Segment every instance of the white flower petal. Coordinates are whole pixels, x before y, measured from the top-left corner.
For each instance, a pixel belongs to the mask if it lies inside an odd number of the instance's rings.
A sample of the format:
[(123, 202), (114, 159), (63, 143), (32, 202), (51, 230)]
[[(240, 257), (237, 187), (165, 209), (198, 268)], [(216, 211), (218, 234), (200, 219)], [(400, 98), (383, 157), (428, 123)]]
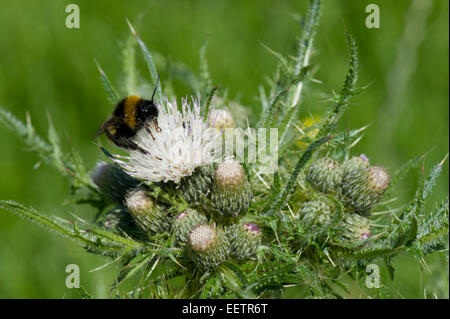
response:
[(170, 102), (166, 97), (162, 105), (158, 105), (159, 112), (158, 119), (158, 125), (161, 130), (157, 131), (153, 123), (146, 123), (151, 135), (146, 128), (141, 129), (133, 139), (135, 143), (148, 152), (148, 154), (133, 150), (129, 150), (129, 155), (121, 157), (114, 156), (114, 161), (133, 177), (151, 182), (168, 181), (179, 183), (183, 177), (190, 176), (197, 167), (210, 164), (218, 160), (215, 151), (216, 140), (220, 135), (220, 131), (210, 129), (200, 114), (200, 106), (198, 100), (192, 99), (192, 106), (186, 99), (182, 100), (181, 113), (178, 109), (175, 98)]

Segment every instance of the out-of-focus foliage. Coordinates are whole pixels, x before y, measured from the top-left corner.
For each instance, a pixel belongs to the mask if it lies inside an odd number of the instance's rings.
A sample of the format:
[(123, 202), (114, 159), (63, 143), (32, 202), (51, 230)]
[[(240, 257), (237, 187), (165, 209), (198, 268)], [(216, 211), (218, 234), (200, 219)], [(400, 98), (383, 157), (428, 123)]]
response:
[[(307, 3), (296, 1), (193, 1), (185, 2), (165, 1), (124, 3), (100, 1), (79, 1), (82, 27), (78, 30), (65, 29), (65, 1), (12, 1), (3, 5), (0, 15), (0, 104), (23, 119), (27, 110), (32, 115), (36, 131), (48, 131), (47, 113), (49, 113), (62, 142), (78, 150), (85, 159), (86, 166), (91, 167), (100, 156), (98, 149), (92, 142), (93, 133), (110, 112), (112, 105), (105, 96), (94, 60), (98, 61), (114, 83), (125, 83), (117, 86), (120, 95), (126, 94), (127, 80), (122, 78), (121, 59), (128, 33), (125, 17), (132, 22), (151, 51), (163, 79), (173, 76), (173, 92), (178, 96), (189, 94), (201, 85), (191, 80), (192, 88), (177, 78), (188, 75), (184, 68), (200, 70), (198, 51), (209, 33), (208, 44), (205, 50), (212, 85), (222, 82), (230, 97), (252, 107), (251, 112), (258, 118), (261, 104), (255, 94), (265, 74), (274, 74), (277, 61), (260, 43), (285, 55), (293, 51), (298, 29), (298, 15), (307, 11)], [(414, 1), (379, 2), (381, 13), (381, 29), (368, 29), (364, 26), (366, 5), (378, 1), (325, 1), (311, 59), (319, 68), (313, 75), (323, 83), (308, 82), (308, 89), (303, 96), (301, 118), (314, 114), (322, 114), (332, 106), (332, 91), (340, 87), (347, 67), (344, 28), (349, 29), (359, 45), (360, 65), (360, 84), (374, 82), (367, 91), (351, 100), (352, 110), (343, 116), (338, 128), (355, 128), (370, 124), (363, 141), (353, 151), (368, 153), (374, 162), (382, 163), (393, 171), (411, 158), (427, 152), (424, 169), (427, 173), (448, 151), (448, 33), (448, 1), (430, 1), (429, 6), (422, 7)], [(74, 262), (80, 265), (83, 285), (98, 297), (113, 283), (114, 269), (89, 273), (91, 269), (103, 264), (103, 258), (87, 255), (73, 243), (60, 239), (9, 215), (1, 214), (0, 230), (0, 297), (58, 297), (79, 295), (65, 288), (65, 266)], [(24, 147), (7, 130), (1, 127), (0, 198), (14, 200), (64, 218), (75, 209), (78, 216), (92, 216), (92, 209), (67, 202), (69, 184), (47, 165), (39, 165), (46, 152), (59, 152), (42, 143), (43, 157), (24, 155)], [(448, 264), (433, 256), (423, 258), (423, 264), (413, 263), (405, 256), (394, 261), (394, 267), (403, 269), (395, 278), (393, 286), (403, 297), (423, 297), (424, 287), (428, 296), (448, 297)], [(398, 205), (407, 204), (407, 199), (414, 197), (419, 176), (417, 171), (411, 171), (395, 187)], [(444, 167), (433, 194), (428, 201), (432, 203), (448, 194), (448, 166)], [(77, 163), (75, 156), (69, 162), (62, 158), (56, 163), (63, 171)], [(139, 77), (148, 79), (145, 61), (138, 59)], [(425, 238), (432, 227), (439, 227), (431, 224), (418, 229), (419, 237)], [(419, 29), (411, 39), (404, 30), (406, 26)], [(426, 210), (435, 215), (442, 213), (441, 208), (432, 205)], [(382, 273), (383, 283), (390, 286), (387, 266)], [(405, 65), (400, 58), (406, 55), (411, 63)], [(49, 130), (49, 142), (57, 136)], [(445, 281), (447, 287), (432, 284)], [(292, 297), (298, 297), (298, 291), (292, 290)], [(297, 269), (306, 276), (307, 269)], [(391, 79), (403, 79), (400, 84)]]

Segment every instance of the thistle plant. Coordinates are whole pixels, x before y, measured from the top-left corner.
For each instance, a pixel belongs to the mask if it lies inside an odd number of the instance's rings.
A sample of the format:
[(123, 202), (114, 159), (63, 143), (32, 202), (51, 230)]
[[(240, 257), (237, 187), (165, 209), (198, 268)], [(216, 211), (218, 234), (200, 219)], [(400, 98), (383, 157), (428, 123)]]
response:
[[(140, 84), (136, 72), (134, 46), (138, 46), (149, 71), (151, 86), (155, 86), (160, 70), (162, 78), (182, 80), (192, 91), (192, 97), (180, 99), (172, 96), (170, 81), (162, 81), (155, 93), (155, 104), (159, 107), (158, 129), (151, 125), (139, 131), (133, 141), (143, 150), (125, 150), (126, 155), (115, 154), (110, 143), (99, 151), (99, 163), (91, 169), (86, 168), (80, 155), (71, 148), (66, 152), (51, 121), (47, 140), (39, 136), (33, 127), (30, 118), (24, 123), (5, 110), (0, 108), (0, 122), (14, 131), (37, 155), (60, 171), (70, 182), (71, 195), (76, 203), (91, 205), (98, 212), (89, 220), (78, 218), (68, 221), (43, 214), (32, 208), (10, 200), (0, 200), (0, 208), (14, 213), (80, 244), (87, 252), (104, 256), (106, 266), (117, 264), (122, 268), (111, 288), (111, 297), (134, 298), (249, 298), (282, 297), (289, 287), (295, 287), (297, 296), (308, 298), (339, 298), (363, 295), (376, 298), (397, 297), (386, 285), (372, 290), (365, 286), (366, 266), (370, 264), (385, 264), (394, 277), (393, 259), (401, 253), (408, 252), (424, 265), (424, 257), (435, 252), (442, 254), (448, 263), (448, 197), (429, 211), (425, 205), (432, 192), (447, 156), (419, 181), (416, 193), (407, 206), (391, 207), (398, 181), (421, 163), (423, 156), (418, 156), (390, 173), (378, 163), (370, 163), (365, 155), (352, 154), (352, 149), (361, 139), (365, 127), (340, 131), (338, 123), (345, 111), (351, 107), (351, 99), (368, 88), (357, 83), (359, 59), (356, 41), (349, 32), (345, 31), (349, 54), (349, 64), (342, 88), (332, 96), (332, 106), (306, 131), (301, 129), (300, 111), (305, 90), (314, 78), (316, 69), (311, 54), (320, 16), (321, 0), (311, 0), (293, 57), (267, 48), (279, 63), (267, 86), (262, 85), (259, 96), (262, 108), (261, 115), (246, 119), (246, 106), (229, 98), (222, 88), (214, 85), (208, 70), (205, 44), (200, 51), (201, 68), (198, 75), (180, 62), (170, 63), (159, 55), (152, 54), (132, 26), (123, 55), (126, 87), (117, 89), (99, 65), (100, 79), (111, 101), (119, 101), (121, 94), (132, 94)], [(215, 147), (227, 128), (247, 128), (245, 123), (257, 123), (255, 128), (276, 128), (278, 132), (278, 169), (270, 174), (263, 174), (264, 161), (239, 162), (237, 156), (224, 157), (215, 153)], [(350, 294), (349, 285), (358, 288), (357, 295)], [(92, 297), (83, 289), (79, 289), (83, 297)], [(267, 143), (258, 136), (255, 144)], [(134, 281), (131, 289), (122, 282)], [(160, 63), (154, 64), (153, 55), (157, 56)]]

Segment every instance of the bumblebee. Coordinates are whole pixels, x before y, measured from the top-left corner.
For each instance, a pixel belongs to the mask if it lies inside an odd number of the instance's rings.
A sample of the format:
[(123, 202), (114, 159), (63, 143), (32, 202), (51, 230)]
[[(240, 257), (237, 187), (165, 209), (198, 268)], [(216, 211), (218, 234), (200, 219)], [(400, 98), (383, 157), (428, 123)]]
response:
[(140, 129), (145, 128), (151, 135), (154, 140), (155, 138), (147, 125), (150, 121), (154, 122), (156, 130), (160, 131), (157, 121), (158, 113), (158, 109), (153, 100), (159, 80), (159, 76), (150, 101), (135, 95), (128, 96), (118, 102), (113, 113), (100, 127), (97, 131), (95, 137), (96, 138), (105, 132), (106, 137), (110, 140), (117, 146), (131, 150), (138, 150), (144, 153), (148, 153), (131, 140), (137, 133)]

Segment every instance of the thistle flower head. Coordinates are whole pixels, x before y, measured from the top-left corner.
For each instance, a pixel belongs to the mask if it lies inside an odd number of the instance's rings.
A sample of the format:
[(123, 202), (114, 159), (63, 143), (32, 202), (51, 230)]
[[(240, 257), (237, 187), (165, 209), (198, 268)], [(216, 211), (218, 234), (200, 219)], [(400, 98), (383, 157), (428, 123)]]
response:
[(216, 185), (220, 187), (225, 189), (238, 188), (244, 184), (246, 180), (246, 176), (244, 171), (241, 165), (235, 160), (231, 158), (228, 158), (221, 163), (217, 168), (214, 174), (214, 181)]
[(360, 154), (360, 156), (358, 157), (361, 161), (369, 163), (370, 161), (368, 157), (364, 154)]
[(369, 168), (369, 173), (368, 177), (369, 181), (369, 185), (376, 191), (379, 193), (384, 193), (384, 192), (388, 187), (390, 183), (390, 179), (389, 175), (386, 170), (382, 167), (378, 166), (373, 166)]
[(233, 117), (231, 113), (231, 112), (226, 109), (212, 109), (208, 114), (208, 123), (209, 127), (217, 128), (217, 129), (221, 130), (227, 128), (233, 128), (235, 125)]
[(216, 130), (210, 129), (200, 114), (200, 106), (199, 101), (193, 99), (191, 105), (186, 99), (182, 100), (181, 112), (178, 108), (176, 100), (169, 101), (167, 98), (158, 106), (159, 112), (156, 128), (155, 123), (146, 123), (146, 127), (140, 130), (132, 140), (147, 153), (137, 150), (130, 150), (129, 155), (124, 157), (115, 155), (113, 160), (135, 178), (152, 182), (165, 182), (172, 181), (178, 184), (182, 178), (191, 175), (197, 167), (213, 163), (215, 159), (215, 139), (221, 134)]
[(190, 244), (186, 247), (188, 254), (195, 263), (201, 268), (208, 269), (216, 266), (228, 258), (230, 251), (230, 245), (228, 237), (222, 229), (208, 224), (204, 223), (198, 225), (193, 228), (189, 235), (188, 242)]
[(310, 227), (314, 228), (318, 226), (322, 226), (330, 222), (333, 211), (332, 207), (325, 202), (321, 200), (313, 200), (305, 203), (300, 211), (300, 217), (304, 225), (309, 228)]
[(127, 194), (126, 201), (126, 205), (130, 210), (131, 211), (137, 213), (151, 209), (154, 205), (153, 201), (149, 195), (148, 196), (147, 190), (143, 187), (138, 187), (133, 189)]
[(211, 199), (215, 206), (221, 213), (223, 215), (236, 217), (239, 214), (244, 212), (249, 208), (253, 195), (250, 184), (247, 179), (247, 177), (242, 166), (235, 160), (231, 158), (228, 158), (218, 166), (214, 174), (214, 181), (212, 190)]
[(189, 235), (189, 243), (194, 251), (203, 252), (209, 250), (215, 243), (217, 239), (217, 233), (216, 229), (212, 226), (207, 224), (201, 224), (194, 227)]
[(369, 219), (354, 213), (349, 213), (351, 214), (346, 214), (342, 221), (337, 226), (342, 230), (337, 234), (337, 238), (339, 242), (354, 244), (356, 244), (370, 237), (371, 233), (370, 229), (371, 223)]
[(339, 163), (330, 158), (325, 157), (320, 159), (319, 159), (311, 165), (306, 176), (307, 181), (309, 182), (311, 186), (317, 190), (322, 192), (327, 193), (331, 191), (335, 191), (340, 184), (341, 183), (342, 175)]
[(246, 223), (244, 224), (235, 224), (231, 226), (227, 229), (227, 234), (230, 241), (231, 253), (233, 257), (240, 260), (245, 259), (256, 253), (257, 250), (261, 243), (262, 232), (260, 228), (257, 224), (253, 223)]
[(390, 183), (390, 176), (384, 168), (377, 166), (364, 166), (366, 165), (353, 169), (347, 169), (344, 173), (342, 179), (342, 183), (340, 191), (344, 203), (347, 207), (355, 212), (365, 215), (369, 214), (371, 209), (379, 202)]
[(192, 208), (188, 208), (177, 215), (174, 220), (172, 225), (172, 229), (178, 241), (184, 243), (188, 241), (189, 234), (191, 233), (192, 229), (198, 225), (207, 223), (207, 219), (205, 215), (201, 214), (195, 210), (191, 209)]
[(350, 172), (361, 169), (365, 169), (365, 168), (369, 167), (370, 163), (368, 158), (363, 154), (359, 155), (361, 156), (356, 156), (349, 159), (345, 161), (342, 165), (342, 171), (344, 175)]
[(253, 223), (247, 223), (243, 225), (247, 228), (247, 229), (249, 233), (254, 234), (259, 234), (261, 233), (261, 229), (260, 228), (257, 224)]
[(170, 221), (164, 209), (155, 203), (148, 193), (146, 187), (138, 187), (131, 190), (127, 195), (125, 203), (137, 224), (144, 232), (154, 233), (162, 233), (170, 228)]

